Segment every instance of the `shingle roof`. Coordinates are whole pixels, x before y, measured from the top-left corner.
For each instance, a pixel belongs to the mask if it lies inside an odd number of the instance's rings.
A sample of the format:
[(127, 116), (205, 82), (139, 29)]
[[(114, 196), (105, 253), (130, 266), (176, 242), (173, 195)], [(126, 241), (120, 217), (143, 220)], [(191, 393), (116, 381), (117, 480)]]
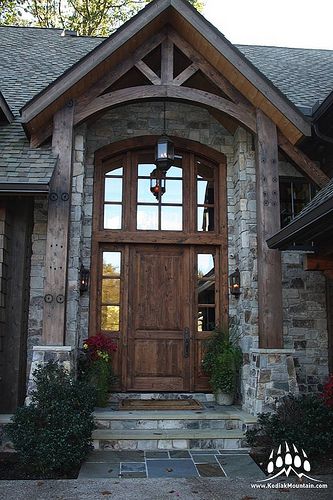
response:
[(19, 184), (25, 183), (47, 185), (50, 181), (57, 158), (52, 153), (50, 148), (31, 149), (23, 131), (21, 124), (19, 122), (15, 122), (10, 125), (0, 127), (0, 184), (6, 183)]
[(72, 36), (61, 36), (62, 29), (7, 27), (1, 26), (0, 31), (0, 45), (1, 49), (0, 72), (0, 87), (5, 98), (15, 115), (23, 105), (58, 77), (67, 69), (102, 42), (101, 38), (80, 37)]
[(333, 89), (333, 50), (290, 48), (236, 45), (250, 61), (277, 87), (297, 106), (311, 107), (318, 102), (322, 102)]

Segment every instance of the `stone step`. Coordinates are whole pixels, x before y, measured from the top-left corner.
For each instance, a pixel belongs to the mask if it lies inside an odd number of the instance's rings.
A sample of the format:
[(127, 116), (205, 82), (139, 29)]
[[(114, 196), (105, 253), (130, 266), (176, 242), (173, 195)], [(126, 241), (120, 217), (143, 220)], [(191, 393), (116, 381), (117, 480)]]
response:
[(97, 429), (92, 433), (94, 448), (98, 450), (132, 450), (181, 449), (237, 449), (246, 447), (245, 433), (238, 429), (229, 430), (221, 429), (201, 429), (197, 430), (189, 429), (167, 429), (156, 431), (151, 429), (127, 430), (126, 431), (106, 429)]
[(173, 399), (195, 399), (201, 402), (214, 402), (215, 398), (214, 394), (210, 393), (181, 393), (177, 392), (149, 393), (140, 393), (136, 392), (130, 393), (111, 393), (109, 399), (111, 403), (117, 402), (124, 399), (139, 399), (146, 400), (155, 399), (153, 400), (160, 399), (164, 400)]
[(199, 411), (174, 411), (170, 410), (156, 411), (133, 411), (129, 412), (123, 411), (95, 411), (94, 416), (97, 429), (123, 430), (138, 430), (142, 429), (151, 430), (182, 429), (224, 429), (228, 430), (237, 429), (245, 430), (250, 425), (256, 422), (256, 418), (233, 407), (229, 410), (223, 410), (206, 408)]

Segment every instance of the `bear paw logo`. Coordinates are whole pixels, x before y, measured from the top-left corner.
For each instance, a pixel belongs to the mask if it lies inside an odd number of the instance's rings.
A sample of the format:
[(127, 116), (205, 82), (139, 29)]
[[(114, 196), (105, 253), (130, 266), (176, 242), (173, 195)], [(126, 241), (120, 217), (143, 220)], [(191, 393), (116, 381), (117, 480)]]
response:
[(311, 466), (306, 453), (302, 448), (300, 452), (294, 444), (290, 445), (286, 442), (284, 446), (280, 444), (277, 450), (272, 449), (267, 467), (268, 474), (272, 474), (274, 475), (262, 481), (269, 481), (284, 474), (288, 477), (292, 471), (297, 477), (301, 478), (305, 477), (313, 481), (322, 482), (307, 475), (311, 470)]

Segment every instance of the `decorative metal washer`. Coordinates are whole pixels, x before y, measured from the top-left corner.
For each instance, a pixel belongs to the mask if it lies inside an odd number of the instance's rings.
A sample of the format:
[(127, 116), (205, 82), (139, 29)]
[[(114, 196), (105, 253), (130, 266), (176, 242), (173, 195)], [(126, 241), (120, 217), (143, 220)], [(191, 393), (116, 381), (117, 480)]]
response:
[(52, 192), (51, 194), (50, 192), (49, 199), (52, 201), (57, 201), (58, 199), (58, 194), (54, 192)]
[(65, 193), (62, 193), (61, 198), (63, 201), (68, 201), (69, 199), (69, 195), (66, 191)]
[(64, 295), (60, 294), (58, 295), (57, 295), (56, 299), (57, 303), (61, 304), (63, 303), (65, 299)]
[(47, 303), (51, 303), (53, 301), (53, 297), (52, 294), (46, 294), (44, 297), (44, 301)]

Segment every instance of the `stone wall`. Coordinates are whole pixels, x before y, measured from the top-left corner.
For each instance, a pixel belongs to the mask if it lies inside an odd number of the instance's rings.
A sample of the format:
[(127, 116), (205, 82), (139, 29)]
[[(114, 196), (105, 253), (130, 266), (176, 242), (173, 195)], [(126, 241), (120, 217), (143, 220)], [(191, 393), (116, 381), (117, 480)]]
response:
[(29, 374), (32, 357), (32, 347), (41, 344), (44, 297), (43, 285), (44, 287), (45, 265), (46, 237), (47, 227), (47, 199), (36, 197), (34, 204), (34, 218), (32, 238), (32, 248), (30, 278), (30, 296), (28, 326), (27, 347), (27, 374)]
[(328, 342), (326, 300), (326, 285), (324, 276), (321, 272), (303, 271), (303, 264), (304, 254), (297, 252), (282, 252), (284, 326), (284, 348), (295, 350), (294, 357), (298, 384), (301, 392), (319, 392), (328, 375)]

